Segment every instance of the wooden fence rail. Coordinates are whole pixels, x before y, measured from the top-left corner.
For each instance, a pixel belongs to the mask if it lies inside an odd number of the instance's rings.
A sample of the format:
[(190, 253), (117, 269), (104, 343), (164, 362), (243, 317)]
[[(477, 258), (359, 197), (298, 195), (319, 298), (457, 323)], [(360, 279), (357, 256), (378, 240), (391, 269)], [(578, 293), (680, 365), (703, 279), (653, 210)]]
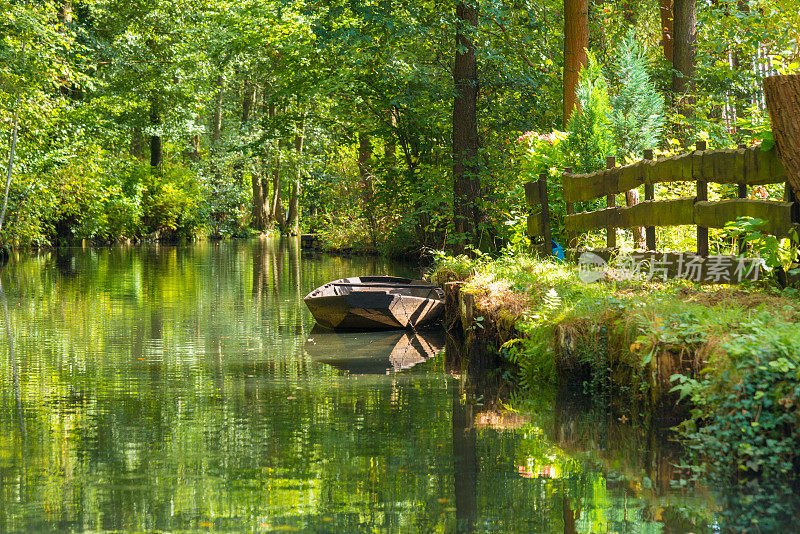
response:
[[(573, 246), (577, 234), (606, 228), (608, 249), (616, 249), (616, 229), (646, 227), (646, 246), (648, 250), (656, 250), (655, 226), (698, 225), (698, 255), (708, 256), (708, 228), (721, 228), (738, 217), (747, 216), (766, 220), (763, 232), (778, 236), (788, 236), (793, 229), (799, 230), (796, 207), (789, 188), (784, 202), (747, 199), (747, 186), (785, 183), (787, 174), (774, 149), (765, 151), (758, 146), (728, 150), (706, 150), (705, 142), (698, 142), (695, 152), (654, 161), (651, 151), (646, 151), (644, 159), (631, 165), (616, 167), (610, 157), (606, 170), (585, 174), (574, 174), (567, 168), (562, 176), (563, 194), (566, 205), (564, 224), (568, 239), (567, 247)], [(549, 247), (550, 227), (546, 175), (541, 175), (539, 180), (524, 185), (528, 205), (542, 207), (541, 211), (528, 218), (529, 237), (546, 236), (545, 245)], [(696, 182), (696, 193), (694, 197), (654, 200), (654, 185), (659, 183), (688, 182)], [(707, 185), (709, 183), (738, 184), (737, 198), (714, 201), (708, 201)], [(643, 185), (645, 201), (631, 206), (615, 206), (615, 196)], [(607, 197), (607, 208), (576, 213), (576, 203), (590, 201), (603, 196)]]

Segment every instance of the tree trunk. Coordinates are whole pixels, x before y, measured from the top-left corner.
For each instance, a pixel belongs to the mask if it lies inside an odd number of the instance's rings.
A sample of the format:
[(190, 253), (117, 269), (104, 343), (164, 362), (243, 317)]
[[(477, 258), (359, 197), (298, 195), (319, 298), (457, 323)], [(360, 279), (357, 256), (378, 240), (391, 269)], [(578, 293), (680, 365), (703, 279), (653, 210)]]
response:
[(396, 142), (395, 132), (397, 125), (396, 117), (393, 109), (388, 109), (387, 114), (388, 125), (391, 127), (390, 133), (384, 140), (384, 164), (386, 171), (386, 190), (393, 191), (396, 183), (397, 169)]
[(771, 119), (773, 135), (779, 156), (787, 173), (788, 182), (792, 187), (796, 197), (800, 199), (800, 75), (782, 75), (767, 77), (763, 82), (767, 108)]
[[(162, 137), (159, 135), (151, 135), (150, 140), (150, 163), (152, 168), (160, 168), (163, 161), (163, 152)], [(150, 114), (149, 118), (151, 127), (157, 128), (161, 125), (162, 119), (157, 101), (153, 98), (150, 105)]]
[(564, 57), (563, 80), (563, 123), (565, 128), (577, 102), (576, 92), (580, 70), (587, 62), (588, 32), (588, 0), (564, 0)]
[(199, 134), (193, 134), (190, 144), (190, 159), (196, 162), (200, 160), (200, 138)]
[(665, 59), (671, 64), (673, 63), (673, 0), (660, 0), (660, 17), (661, 23), (662, 45)]
[(454, 195), (453, 210), (455, 233), (459, 240), (458, 249), (470, 242), (476, 242), (480, 213), (477, 203), (480, 196), (478, 153), (477, 108), (478, 84), (474, 34), (477, 30), (478, 14), (477, 4), (470, 2), (459, 2), (456, 9), (457, 20), (456, 33), (456, 50), (453, 74), (455, 92), (453, 110), (453, 183)]
[[(0, 230), (2, 230), (8, 203), (9, 192), (14, 170), (15, 156), (18, 137), (19, 113), (20, 102), (21, 98), (18, 92), (14, 108), (12, 123), (12, 129), (7, 168), (4, 199), (0, 214)], [(24, 44), (23, 49), (24, 52)]]
[(689, 116), (693, 114), (692, 106), (693, 100), (691, 93), (693, 89), (693, 80), (696, 64), (697, 32), (697, 23), (696, 0), (674, 0), (674, 35), (673, 66), (674, 70), (672, 84), (672, 88), (676, 98), (681, 99), (678, 103), (684, 115)]
[[(644, 227), (634, 227), (632, 230), (634, 245), (634, 249), (647, 248), (643, 246), (645, 240), (645, 232)], [(640, 200), (638, 190), (629, 190), (625, 192), (626, 204), (629, 207), (638, 204)]]
[[(734, 109), (736, 115), (735, 119), (745, 118), (747, 105), (750, 103), (751, 90), (740, 87), (734, 93), (735, 102)], [(747, 65), (748, 70), (752, 58), (742, 57), (742, 46), (735, 48), (732, 57), (733, 65), (732, 65), (734, 72), (739, 72), (743, 65)], [(741, 13), (746, 15), (750, 12), (749, 3), (745, 0), (738, 0), (737, 5), (737, 10)], [(753, 132), (747, 132), (742, 129), (740, 129), (737, 124), (736, 129), (738, 134), (745, 135)]]
[(252, 227), (263, 232), (266, 228), (266, 222), (264, 208), (264, 192), (262, 189), (262, 182), (258, 173), (253, 173), (251, 178), (252, 192), (252, 211), (251, 215), (252, 219)]
[(143, 132), (141, 127), (136, 126), (132, 131), (130, 151), (131, 155), (141, 160), (145, 159), (145, 141)]
[(274, 159), (275, 162), (272, 173), (272, 196), (270, 206), (270, 213), (274, 222), (277, 224), (281, 232), (284, 233), (286, 228), (286, 222), (281, 197), (282, 187), (281, 164), (281, 151), (283, 144), (283, 140), (278, 140), (276, 152)]
[(217, 93), (215, 97), (214, 106), (210, 120), (210, 138), (212, 147), (212, 151), (215, 151), (221, 137), (222, 123), (222, 102), (224, 94), (224, 78), (220, 73), (216, 80)]
[(255, 98), (255, 94), (256, 86), (249, 81), (246, 81), (244, 85), (244, 93), (242, 101), (242, 111), (241, 120), (242, 124), (246, 124), (250, 119), (253, 105)]
[(302, 155), (303, 151), (305, 126), (304, 115), (302, 115), (297, 125), (297, 133), (295, 139), (296, 169), (296, 173), (292, 188), (289, 209), (286, 222), (287, 229), (294, 235), (299, 235), (299, 222), (300, 208), (299, 204), (302, 173)]
[(372, 156), (373, 148), (368, 135), (359, 132), (358, 137), (359, 144), (358, 159), (358, 166), (361, 179), (363, 210), (369, 225), (371, 235), (372, 245), (375, 246), (377, 239), (377, 229), (375, 211), (374, 192), (374, 178), (370, 162)]

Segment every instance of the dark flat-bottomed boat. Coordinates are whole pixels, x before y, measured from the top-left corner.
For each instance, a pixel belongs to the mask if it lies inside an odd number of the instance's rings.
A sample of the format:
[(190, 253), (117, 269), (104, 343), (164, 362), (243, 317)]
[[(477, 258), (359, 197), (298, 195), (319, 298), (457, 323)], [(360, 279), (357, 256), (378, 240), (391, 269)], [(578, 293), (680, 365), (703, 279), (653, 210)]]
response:
[(387, 329), (416, 328), (430, 323), (439, 317), (444, 310), (443, 291), (431, 283), (407, 278), (386, 276), (366, 276), (341, 279), (326, 284), (314, 290), (305, 297), (304, 301), (318, 323), (331, 329)]

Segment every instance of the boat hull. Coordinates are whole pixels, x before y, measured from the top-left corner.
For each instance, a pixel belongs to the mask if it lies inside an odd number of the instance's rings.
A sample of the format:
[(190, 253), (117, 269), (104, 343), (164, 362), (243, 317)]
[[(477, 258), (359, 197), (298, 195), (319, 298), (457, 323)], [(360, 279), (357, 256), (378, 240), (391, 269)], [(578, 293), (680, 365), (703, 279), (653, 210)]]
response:
[[(345, 279), (329, 283), (310, 293), (304, 301), (318, 323), (330, 329), (391, 329), (416, 328), (429, 324), (440, 316), (444, 309), (444, 300), (402, 293), (412, 293), (405, 287), (413, 287), (416, 293), (439, 296), (438, 291), (434, 286), (409, 285), (390, 281), (385, 283), (388, 287), (380, 287), (380, 279), (399, 280), (392, 277), (368, 277), (366, 282), (362, 282), (358, 279)], [(339, 290), (342, 294), (334, 294)]]

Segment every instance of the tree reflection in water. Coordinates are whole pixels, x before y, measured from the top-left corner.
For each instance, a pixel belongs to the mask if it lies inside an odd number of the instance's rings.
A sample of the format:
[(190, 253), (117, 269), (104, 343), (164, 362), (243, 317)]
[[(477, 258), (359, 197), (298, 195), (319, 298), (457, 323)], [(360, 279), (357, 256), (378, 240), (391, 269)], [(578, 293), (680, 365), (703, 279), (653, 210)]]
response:
[[(487, 369), (465, 372), (449, 347), (445, 355), (428, 357), (442, 342), (399, 332), (372, 337), (378, 350), (362, 352), (365, 340), (319, 335), (300, 297), (327, 281), (357, 274), (420, 275), (414, 268), (377, 259), (304, 256), (294, 242), (265, 239), (186, 246), (121, 247), (36, 253), (9, 264), (2, 276), (6, 343), (0, 345), (0, 381), (0, 531), (103, 530), (143, 531), (162, 530), (294, 530), (328, 532), (562, 532), (664, 530), (678, 532), (685, 524), (702, 533), (714, 520), (703, 492), (671, 490), (668, 464), (676, 460), (661, 436), (649, 436), (543, 391), (524, 412), (509, 415), (479, 378), (492, 375)], [(324, 361), (342, 365), (377, 355), (378, 365), (340, 370)]]

